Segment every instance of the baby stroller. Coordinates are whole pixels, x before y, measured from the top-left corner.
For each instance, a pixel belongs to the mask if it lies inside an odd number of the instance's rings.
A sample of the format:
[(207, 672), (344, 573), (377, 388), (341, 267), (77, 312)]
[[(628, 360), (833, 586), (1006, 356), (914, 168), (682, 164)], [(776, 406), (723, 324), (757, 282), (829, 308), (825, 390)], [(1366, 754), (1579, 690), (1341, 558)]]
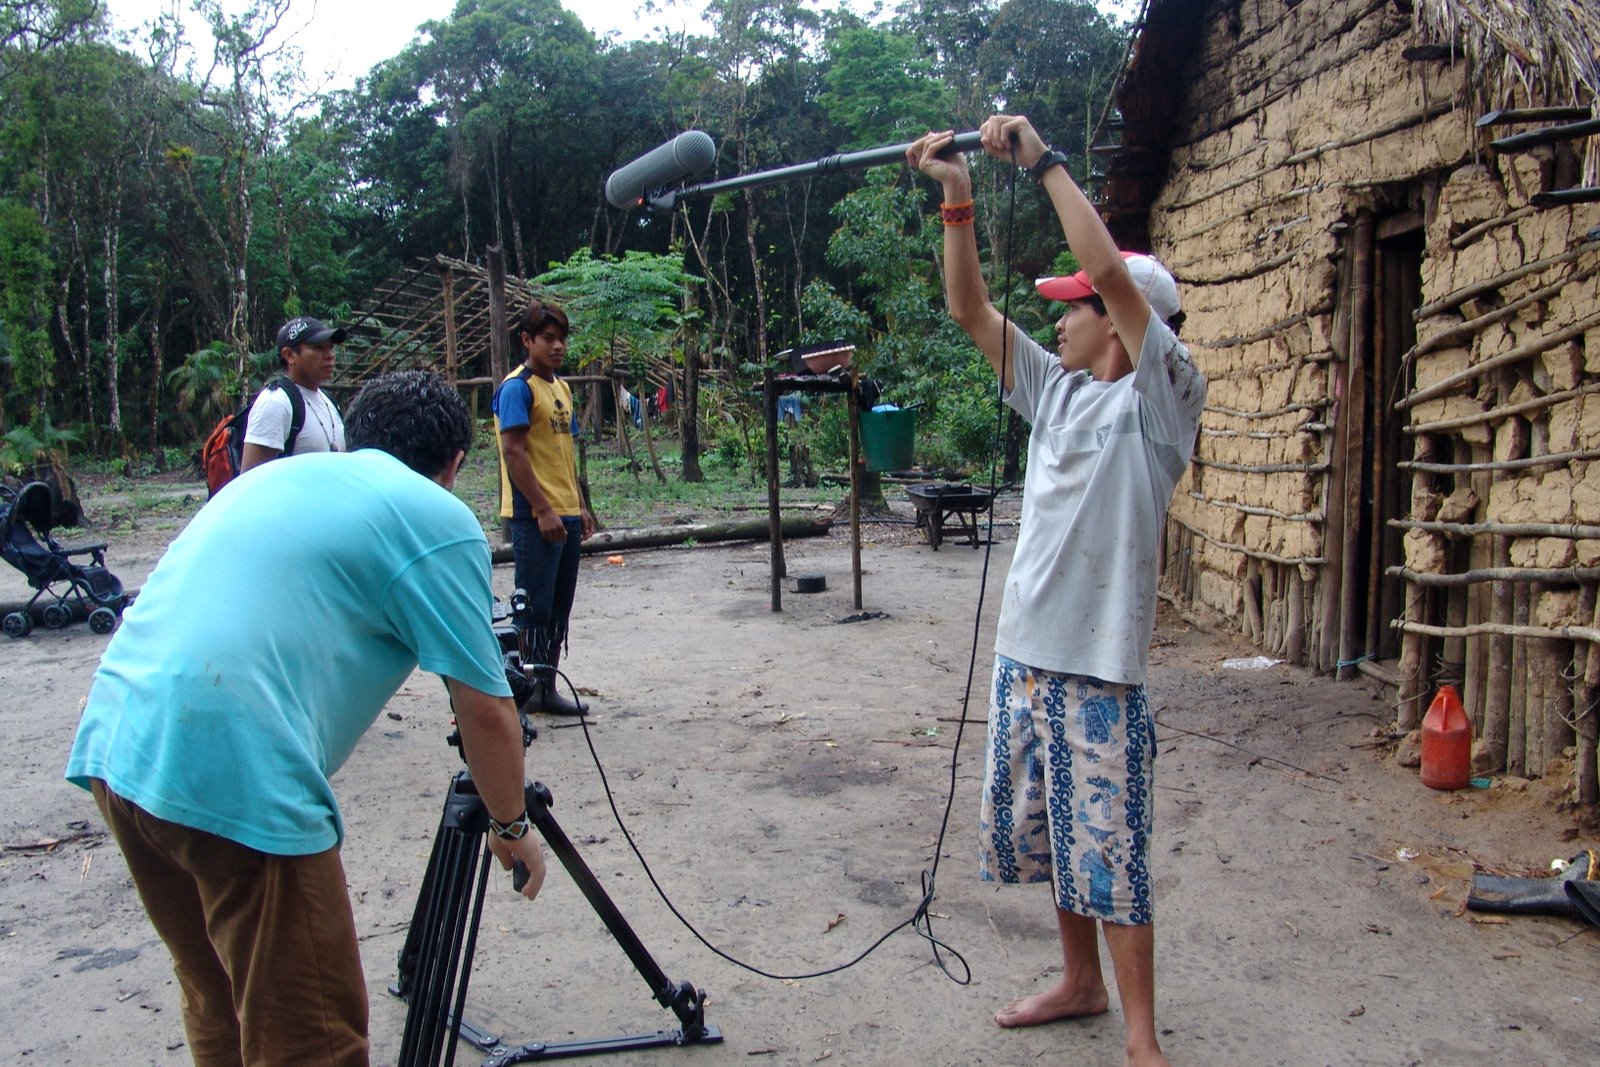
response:
[[(63, 547), (49, 535), (52, 528), (50, 487), (42, 482), (30, 482), (17, 491), (0, 484), (0, 557), (24, 574), (30, 586), (38, 591), (23, 609), (5, 614), (0, 626), (9, 637), (20, 638), (33, 630), (32, 607), (42, 598), (50, 598), (40, 612), (46, 628), (60, 629), (72, 623), (77, 606), (86, 612), (90, 628), (99, 635), (113, 631), (128, 600), (121, 581), (104, 567), (104, 543)], [(76, 556), (89, 556), (90, 562), (82, 565), (71, 560)]]

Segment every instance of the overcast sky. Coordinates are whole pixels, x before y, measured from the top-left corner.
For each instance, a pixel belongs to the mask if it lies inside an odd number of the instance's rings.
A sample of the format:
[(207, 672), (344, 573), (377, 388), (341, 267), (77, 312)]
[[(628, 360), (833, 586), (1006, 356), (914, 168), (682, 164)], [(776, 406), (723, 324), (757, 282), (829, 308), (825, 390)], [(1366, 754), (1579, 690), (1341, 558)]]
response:
[[(293, 0), (284, 29), (295, 33), (295, 43), (303, 50), (312, 86), (326, 90), (348, 88), (375, 64), (400, 52), (413, 38), (417, 26), (427, 21), (447, 19), (457, 0)], [(561, 0), (565, 8), (576, 13), (595, 35), (618, 32), (624, 40), (645, 38), (660, 25), (704, 31), (699, 15), (705, 0), (655, 0), (655, 13), (638, 15), (642, 0)], [(171, 5), (187, 12), (193, 0), (106, 0), (117, 28), (134, 33)], [(1126, 19), (1136, 16), (1140, 0), (1096, 0), (1100, 8)], [(249, 0), (222, 0), (226, 11), (243, 11)], [(847, 0), (858, 11), (871, 9), (873, 0)], [(840, 0), (825, 0), (817, 6), (834, 8)], [(130, 45), (137, 55), (144, 52), (137, 38)], [(885, 0), (884, 7), (893, 8), (893, 0)]]
[[(284, 28), (299, 31), (294, 39), (304, 52), (313, 84), (323, 84), (317, 73), (327, 74), (326, 89), (348, 88), (373, 65), (400, 52), (412, 40), (417, 26), (427, 21), (446, 19), (455, 8), (455, 0), (293, 0)], [(577, 14), (597, 36), (618, 30), (626, 40), (646, 37), (651, 27), (665, 23), (679, 29), (689, 22), (699, 29), (698, 12), (703, 6), (697, 1), (672, 7), (657, 2), (665, 10), (649, 16), (635, 16), (641, 0), (563, 0), (563, 6)], [(133, 32), (173, 4), (174, 0), (106, 0), (116, 27)], [(243, 11), (248, 0), (222, 0), (226, 11)], [(190, 0), (175, 0), (180, 10), (188, 11)], [(135, 40), (132, 50), (142, 54), (142, 48)]]

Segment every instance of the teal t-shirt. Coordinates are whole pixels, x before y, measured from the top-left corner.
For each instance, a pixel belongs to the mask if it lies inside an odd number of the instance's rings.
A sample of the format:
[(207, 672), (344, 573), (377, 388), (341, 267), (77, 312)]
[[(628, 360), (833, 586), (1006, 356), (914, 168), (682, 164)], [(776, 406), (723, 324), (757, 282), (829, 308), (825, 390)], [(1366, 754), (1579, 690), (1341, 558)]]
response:
[(393, 693), (417, 665), (494, 695), (510, 695), (491, 623), (490, 552), (482, 529), (468, 507), (446, 490), (379, 450), (286, 457), (246, 472), (205, 505), (170, 547), (123, 618), (96, 671), (65, 775), (81, 787), (92, 777), (159, 818), (226, 837), (266, 853), (300, 856), (326, 850), (341, 841), (344, 828), (328, 777), (341, 766)]

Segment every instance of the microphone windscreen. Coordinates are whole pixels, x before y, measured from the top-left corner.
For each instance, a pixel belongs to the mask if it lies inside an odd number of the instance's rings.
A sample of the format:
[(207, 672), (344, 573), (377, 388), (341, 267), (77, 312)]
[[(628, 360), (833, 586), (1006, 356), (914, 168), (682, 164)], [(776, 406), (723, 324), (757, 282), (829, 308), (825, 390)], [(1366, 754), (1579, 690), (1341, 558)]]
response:
[(709, 169), (715, 161), (716, 149), (712, 138), (703, 131), (691, 130), (681, 134), (613, 172), (606, 182), (605, 195), (608, 202), (617, 209), (625, 210), (639, 203), (648, 193)]

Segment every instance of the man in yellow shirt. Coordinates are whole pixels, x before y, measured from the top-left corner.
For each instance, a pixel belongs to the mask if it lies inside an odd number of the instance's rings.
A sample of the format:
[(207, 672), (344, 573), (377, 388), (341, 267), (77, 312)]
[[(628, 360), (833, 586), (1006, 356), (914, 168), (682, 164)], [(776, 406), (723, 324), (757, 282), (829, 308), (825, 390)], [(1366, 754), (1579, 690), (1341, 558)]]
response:
[(534, 693), (523, 709), (581, 716), (588, 706), (561, 693), (554, 680), (576, 590), (581, 542), (593, 534), (595, 520), (583, 500), (576, 473), (572, 429), (573, 405), (570, 387), (555, 375), (564, 362), (570, 325), (566, 314), (556, 305), (535, 301), (525, 309), (515, 325), (525, 361), (500, 384), (492, 401), (501, 458), (501, 516), (506, 519), (514, 556), (514, 582), (528, 596), (528, 610), (516, 623), (528, 632)]

